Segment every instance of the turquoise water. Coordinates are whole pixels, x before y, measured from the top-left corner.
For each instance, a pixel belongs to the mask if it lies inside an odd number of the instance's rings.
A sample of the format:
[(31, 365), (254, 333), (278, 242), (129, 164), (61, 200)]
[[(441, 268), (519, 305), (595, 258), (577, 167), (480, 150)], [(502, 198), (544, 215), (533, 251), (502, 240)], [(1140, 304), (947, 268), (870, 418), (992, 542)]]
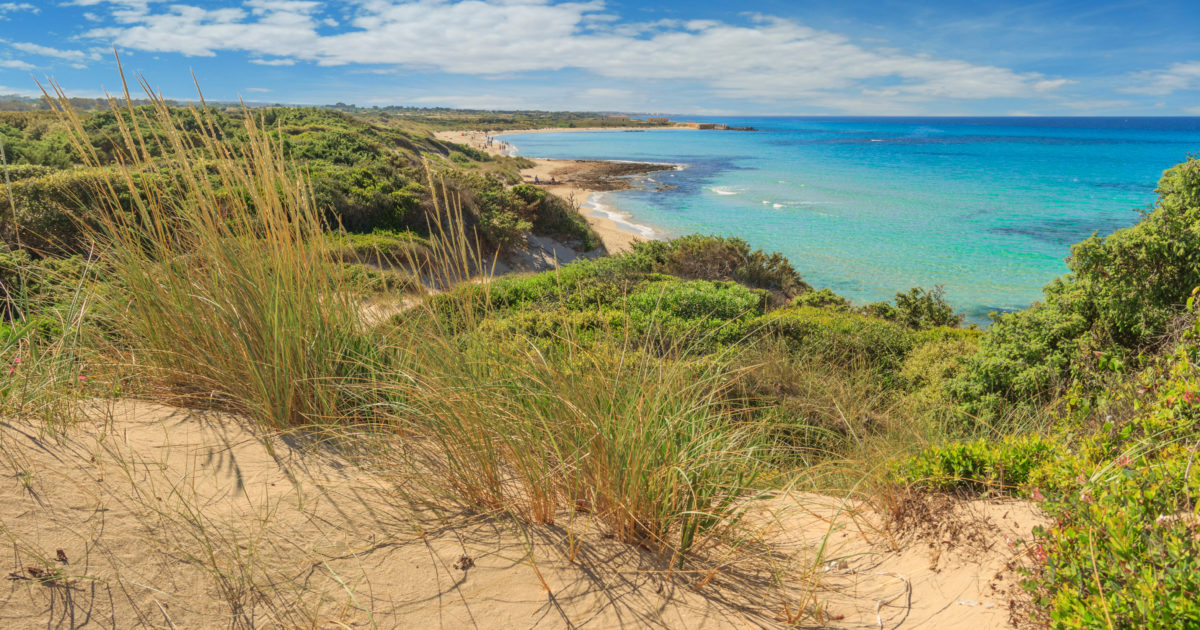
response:
[(1065, 272), (1070, 245), (1096, 232), (1103, 234), (1134, 223), (1155, 198), (1154, 188), (1163, 170), (1200, 151), (1200, 118), (1066, 119), (1026, 118), (749, 118), (719, 120), (734, 125), (755, 126), (758, 132), (664, 130), (510, 134), (504, 138), (528, 157), (634, 160), (680, 164), (681, 169), (650, 174), (652, 180), (676, 187), (666, 191), (633, 190), (594, 196), (600, 211), (622, 213), (630, 225), (660, 238), (698, 232), (742, 237), (755, 247), (784, 253), (814, 287), (828, 287), (858, 303), (889, 299), (906, 287), (944, 285), (950, 301), (972, 321), (987, 322), (987, 312), (1022, 308), (1040, 297), (1040, 287)]

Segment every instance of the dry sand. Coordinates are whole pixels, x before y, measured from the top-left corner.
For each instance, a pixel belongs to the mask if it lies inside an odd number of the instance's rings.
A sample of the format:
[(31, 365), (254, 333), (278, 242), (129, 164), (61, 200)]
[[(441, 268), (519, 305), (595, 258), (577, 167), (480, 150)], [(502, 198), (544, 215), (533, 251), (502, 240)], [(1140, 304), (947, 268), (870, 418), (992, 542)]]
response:
[[(535, 166), (520, 171), (526, 183), (534, 183), (536, 176), (540, 187), (581, 207), (588, 203), (594, 193), (627, 189), (633, 186), (629, 176), (674, 168), (670, 165), (646, 164), (577, 160), (540, 159), (531, 159)], [(589, 212), (583, 207), (582, 212), (588, 223), (598, 232), (608, 254), (631, 250), (632, 243), (647, 236), (608, 217)], [(461, 144), (495, 155), (510, 155), (511, 151), (503, 143), (503, 138), (477, 131), (441, 131), (434, 135), (439, 140)], [(622, 128), (553, 128), (549, 129), (523, 130), (518, 133), (581, 131), (622, 131)], [(543, 260), (553, 260), (553, 253), (547, 253), (546, 243), (532, 243), (535, 255)], [(515, 269), (541, 270), (544, 266), (532, 261), (514, 264)], [(565, 252), (559, 251), (571, 259), (575, 258)], [(559, 257), (559, 263), (570, 262)], [(560, 182), (555, 184), (545, 183), (551, 181)], [(488, 137), (495, 139), (488, 143)]]
[[(595, 193), (629, 189), (634, 185), (632, 176), (675, 168), (669, 165), (573, 160), (532, 159), (534, 166), (520, 171), (526, 183), (534, 183), (536, 177), (540, 187), (580, 207), (589, 202)], [(586, 208), (581, 208), (584, 217), (600, 236), (606, 250), (610, 253), (629, 251), (636, 240), (644, 240), (646, 236), (605, 216), (588, 212)]]
[[(618, 543), (586, 515), (565, 515), (557, 525), (522, 529), (508, 521), (449, 507), (449, 501), (422, 491), (419, 476), (376, 453), (352, 453), (312, 436), (260, 437), (237, 416), (130, 401), (89, 405), (84, 421), (58, 434), (25, 420), (0, 423), (0, 542), (9, 550), (0, 573), (10, 577), (0, 588), (0, 628), (199, 628), (222, 627), (389, 628), (776, 628), (817, 600), (821, 609), (800, 627), (1009, 628), (1009, 590), (1025, 553), (1018, 543), (1040, 519), (1028, 504), (978, 501), (909, 509), (911, 524), (900, 528), (861, 505), (815, 495), (784, 495), (762, 503), (750, 516), (763, 543), (775, 549), (772, 564), (729, 558), (713, 576), (672, 573), (665, 561), (639, 548)], [(354, 438), (396, 452), (403, 445)], [(816, 591), (805, 573), (822, 580)]]

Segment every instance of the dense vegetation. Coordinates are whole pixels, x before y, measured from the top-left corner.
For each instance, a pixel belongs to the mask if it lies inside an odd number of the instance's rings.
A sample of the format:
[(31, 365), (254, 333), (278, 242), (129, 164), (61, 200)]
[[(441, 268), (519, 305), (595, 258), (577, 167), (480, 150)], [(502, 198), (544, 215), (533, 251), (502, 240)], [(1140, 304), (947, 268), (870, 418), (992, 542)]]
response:
[[(1174, 627), (1198, 624), (1200, 466), (1193, 466), (1200, 439), (1200, 328), (1194, 296), (1200, 277), (1200, 161), (1190, 159), (1163, 174), (1157, 204), (1138, 225), (1075, 245), (1068, 275), (1047, 285), (1043, 302), (997, 318), (987, 330), (963, 327), (940, 288), (902, 290), (892, 302), (856, 306), (831, 291), (810, 287), (783, 256), (756, 251), (739, 239), (698, 235), (637, 245), (628, 253), (573, 263), (555, 272), (473, 281), (491, 248), (516, 247), (530, 230), (598, 244), (576, 212), (561, 200), (516, 182), (517, 160), (489, 157), (437, 141), (417, 123), (323, 109), (181, 110), (156, 102), (135, 108), (84, 114), (32, 112), (2, 115), (13, 216), (2, 225), (0, 343), (0, 414), (33, 415), (78, 396), (162, 395), (237, 410), (265, 426), (394, 431), (412, 439), (412, 464), (438, 496), (529, 522), (552, 523), (567, 509), (592, 513), (618, 539), (670, 554), (677, 566), (699, 565), (708, 551), (733, 545), (748, 496), (773, 487), (884, 488), (886, 492), (1021, 496), (1036, 501), (1055, 521), (1032, 546), (1029, 585), (1039, 620), (1059, 628)], [(398, 306), (416, 293), (419, 305), (365, 318), (363, 303), (389, 299)]]
[[(440, 142), (430, 135), (425, 125), (389, 119), (372, 120), (325, 108), (270, 108), (248, 111), (231, 108), (208, 108), (205, 121), (221, 136), (236, 144), (245, 143), (244, 117), (253, 116), (257, 125), (277, 139), (290, 163), (310, 181), (315, 205), (324, 211), (326, 222), (355, 234), (380, 230), (428, 235), (432, 219), (432, 195), (427, 183), (426, 164), (433, 166), (435, 180), (444, 180), (454, 188), (468, 232), (476, 231), (487, 248), (521, 247), (527, 231), (563, 237), (588, 251), (601, 245), (576, 210), (558, 198), (546, 199), (542, 191), (507, 188), (518, 180), (524, 160), (484, 154), (464, 146)], [(0, 128), (9, 164), (3, 197), (14, 196), (0, 230), (0, 237), (12, 248), (20, 244), (35, 252), (61, 254), (87, 251), (80, 231), (98, 202), (96, 196), (114, 193), (128, 200), (130, 185), (177, 187), (182, 174), (165, 160), (148, 162), (127, 181), (113, 162), (122, 142), (116, 113), (101, 109), (84, 115), (81, 124), (93, 159), (84, 167), (64, 127), (52, 111), (0, 113)], [(203, 131), (190, 121), (181, 124), (182, 142), (197, 144)], [(152, 116), (144, 116), (141, 123), (149, 133), (158, 123)], [(211, 166), (206, 166), (215, 187), (224, 186)]]
[(1029, 585), (1046, 623), (1061, 628), (1186, 628), (1200, 623), (1196, 566), (1200, 499), (1200, 468), (1193, 466), (1200, 443), (1197, 410), (1200, 403), (1200, 325), (1195, 298), (1200, 282), (1200, 160), (1191, 159), (1165, 172), (1158, 186), (1159, 201), (1139, 224), (1104, 237), (1094, 236), (1072, 248), (1071, 274), (1048, 285), (1044, 302), (1019, 312), (1000, 316), (980, 340), (978, 352), (966, 356), (947, 390), (962, 410), (998, 421), (1020, 416), (1012, 410), (1042, 409), (1054, 422), (1045, 428), (1046, 439), (1021, 438), (937, 446), (898, 467), (897, 477), (920, 487), (963, 492), (1014, 493), (1035, 498), (1056, 521), (1032, 552), (1036, 563)]

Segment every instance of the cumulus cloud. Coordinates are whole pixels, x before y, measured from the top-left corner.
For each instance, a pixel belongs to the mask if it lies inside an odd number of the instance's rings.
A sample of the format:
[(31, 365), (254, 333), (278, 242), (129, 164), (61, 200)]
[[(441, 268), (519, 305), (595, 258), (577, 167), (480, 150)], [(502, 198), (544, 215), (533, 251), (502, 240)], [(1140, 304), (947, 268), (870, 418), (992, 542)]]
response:
[[(356, 0), (344, 4), (309, 0), (245, 0), (240, 6), (213, 8), (184, 4), (154, 5), (145, 0), (111, 1), (113, 24), (87, 32), (85, 37), (110, 41), (123, 48), (209, 57), (223, 51), (236, 51), (278, 59), (254, 62), (274, 66), (298, 60), (329, 66), (356, 64), (393, 66), (479, 76), (578, 69), (613, 80), (698, 81), (720, 96), (764, 101), (833, 100), (850, 93), (903, 103), (941, 98), (974, 99), (1025, 97), (1056, 89), (1070, 82), (999, 67), (873, 48), (835, 33), (814, 29), (792, 20), (756, 15), (743, 25), (707, 20), (616, 24), (600, 1), (553, 2), (546, 0)], [(345, 6), (340, 31), (331, 33), (326, 10)], [(78, 4), (96, 5), (103, 0), (74, 0)], [(887, 88), (871, 90), (876, 81), (888, 82)]]
[(1167, 95), (1178, 91), (1193, 90), (1200, 90), (1200, 61), (1176, 63), (1165, 69), (1135, 73), (1131, 78), (1131, 85), (1118, 89), (1125, 93), (1147, 95)]

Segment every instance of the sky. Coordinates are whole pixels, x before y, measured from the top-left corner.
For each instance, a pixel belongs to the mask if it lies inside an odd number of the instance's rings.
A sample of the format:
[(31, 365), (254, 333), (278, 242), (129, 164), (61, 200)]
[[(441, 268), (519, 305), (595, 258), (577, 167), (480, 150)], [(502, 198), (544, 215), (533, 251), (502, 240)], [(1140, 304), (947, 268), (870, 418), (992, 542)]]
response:
[(142, 74), (164, 97), (194, 99), (193, 72), (208, 99), (297, 104), (397, 105), (723, 115), (911, 115), (1200, 116), (1200, 0), (994, 2), (950, 0), (940, 2), (763, 0), (557, 1), (551, 0), (0, 0), (0, 94), (39, 94), (35, 80), (54, 79), (71, 95), (96, 96), (121, 89), (113, 48), (130, 74)]

